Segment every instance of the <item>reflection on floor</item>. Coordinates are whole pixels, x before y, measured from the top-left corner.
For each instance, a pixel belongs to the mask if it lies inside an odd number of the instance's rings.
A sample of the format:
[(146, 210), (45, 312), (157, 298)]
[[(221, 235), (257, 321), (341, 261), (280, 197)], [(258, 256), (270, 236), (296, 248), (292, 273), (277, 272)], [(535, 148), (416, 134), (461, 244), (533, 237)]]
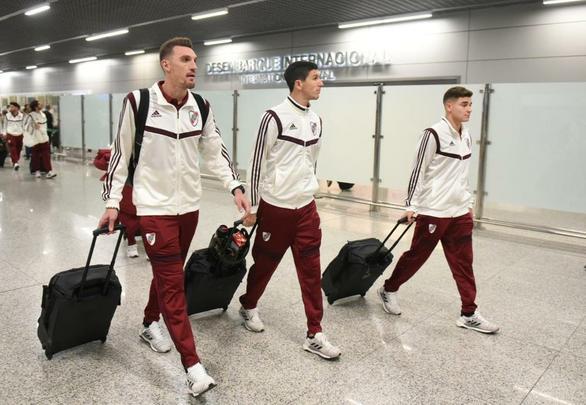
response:
[[(420, 272), (399, 291), (403, 314), (397, 317), (384, 313), (372, 289), (365, 298), (325, 307), (324, 332), (344, 350), (340, 361), (326, 362), (302, 350), (305, 320), (291, 255), (285, 257), (259, 305), (267, 331), (258, 335), (243, 330), (235, 302), (226, 312), (191, 318), (202, 360), (220, 385), (199, 400), (189, 399), (177, 353), (156, 354), (139, 341), (138, 333), (150, 278), (150, 266), (139, 243), (140, 258), (132, 259), (119, 255), (116, 269), (124, 288), (122, 305), (117, 309), (106, 344), (92, 343), (56, 354), (51, 361), (47, 361), (36, 336), (36, 324), (40, 311), (41, 286), (56, 272), (84, 264), (92, 231), (102, 210), (97, 170), (66, 162), (56, 162), (57, 179), (35, 179), (25, 173), (0, 168), (0, 307), (3, 315), (0, 336), (2, 403), (141, 403), (276, 404), (420, 404), (519, 403), (586, 404), (586, 249), (555, 249), (546, 244), (525, 243), (520, 237), (479, 230), (475, 236), (475, 269), (479, 289), (478, 302), (483, 315), (501, 326), (501, 334), (488, 336), (455, 327), (460, 302), (450, 272), (439, 248)], [(384, 236), (399, 212), (386, 210), (379, 214), (370, 214), (366, 206), (321, 199), (319, 203), (323, 230), (322, 267), (332, 259), (346, 240)], [(230, 222), (237, 216), (228, 194), (211, 181), (205, 187), (199, 227), (191, 248), (204, 247), (217, 224)], [(114, 243), (113, 236), (98, 241), (95, 262), (106, 262)], [(409, 236), (397, 246), (396, 255), (408, 247)]]

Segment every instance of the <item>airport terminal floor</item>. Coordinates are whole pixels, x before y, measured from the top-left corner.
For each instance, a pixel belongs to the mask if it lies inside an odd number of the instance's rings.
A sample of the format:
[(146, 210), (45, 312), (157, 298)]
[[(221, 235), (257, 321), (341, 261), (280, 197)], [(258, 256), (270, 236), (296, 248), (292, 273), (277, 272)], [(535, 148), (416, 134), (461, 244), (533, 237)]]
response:
[[(54, 273), (84, 265), (91, 240), (91, 233), (103, 211), (98, 170), (78, 163), (55, 161), (56, 179), (36, 179), (24, 170), (0, 169), (0, 305), (2, 316), (0, 332), (0, 381), (2, 404), (176, 404), (585, 404), (586, 396), (586, 249), (562, 250), (545, 244), (525, 243), (523, 238), (479, 229), (474, 236), (474, 260), (480, 313), (502, 328), (497, 335), (486, 335), (456, 327), (460, 306), (458, 293), (440, 246), (424, 266), (398, 293), (403, 311), (399, 317), (384, 312), (376, 292), (382, 277), (364, 297), (331, 306), (325, 303), (324, 332), (343, 351), (340, 360), (328, 362), (302, 350), (306, 322), (291, 253), (286, 254), (258, 306), (267, 330), (254, 334), (243, 329), (236, 297), (227, 311), (190, 317), (202, 362), (219, 385), (195, 400), (188, 394), (177, 350), (164, 354), (153, 353), (138, 337), (152, 272), (140, 241), (138, 258), (127, 258), (123, 244), (115, 266), (123, 288), (122, 304), (115, 313), (106, 343), (93, 342), (55, 354), (47, 361), (36, 334), (43, 286)], [(372, 237), (383, 238), (400, 212), (369, 213), (366, 206), (320, 198), (318, 202), (323, 234), (321, 254), (322, 270), (334, 258), (345, 241)], [(206, 247), (218, 224), (229, 223), (237, 216), (230, 194), (220, 189), (218, 183), (207, 180), (193, 249)], [(93, 263), (108, 263), (116, 237), (99, 237)], [(409, 246), (411, 230), (396, 248), (396, 257)], [(394, 263), (382, 276), (390, 276)], [(244, 289), (243, 282), (234, 297)]]

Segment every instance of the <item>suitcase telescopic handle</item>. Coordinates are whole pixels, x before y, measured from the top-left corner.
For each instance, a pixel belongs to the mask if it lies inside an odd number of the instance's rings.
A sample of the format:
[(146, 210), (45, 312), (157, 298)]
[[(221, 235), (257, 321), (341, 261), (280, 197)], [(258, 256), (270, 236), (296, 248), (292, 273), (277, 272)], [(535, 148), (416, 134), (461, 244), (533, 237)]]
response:
[[(93, 234), (94, 236), (98, 236), (104, 234), (109, 233), (109, 229), (108, 226), (104, 226), (104, 227), (93, 230)], [(114, 226), (114, 231), (118, 231), (118, 230), (122, 231), (126, 228), (120, 223), (119, 223)]]
[[(82, 278), (78, 295), (78, 299), (80, 299), (82, 295), (90, 265), (91, 260), (95, 246), (96, 242), (98, 236), (109, 233), (108, 226), (96, 229), (93, 232), (93, 237), (90, 249), (88, 255)], [(102, 292), (103, 295), (107, 294), (109, 283), (114, 267), (115, 262), (119, 248), (124, 232), (125, 227), (121, 224), (117, 224), (114, 228), (115, 231), (119, 231), (119, 234), (115, 248), (106, 278)]]
[[(372, 257), (376, 257), (385, 244), (394, 232), (398, 227), (399, 225), (408, 223), (407, 216), (400, 218), (381, 244), (373, 254)], [(396, 246), (400, 241), (405, 234), (410, 228), (414, 222), (410, 222), (407, 226), (388, 251), (387, 254), (391, 252)]]

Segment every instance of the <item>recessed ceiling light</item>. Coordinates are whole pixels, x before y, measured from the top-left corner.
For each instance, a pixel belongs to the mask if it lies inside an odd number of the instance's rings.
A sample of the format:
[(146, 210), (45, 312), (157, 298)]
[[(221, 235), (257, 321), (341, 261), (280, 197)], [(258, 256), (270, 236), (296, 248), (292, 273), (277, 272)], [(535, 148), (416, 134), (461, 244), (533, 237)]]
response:
[(43, 4), (43, 5), (32, 8), (25, 12), (25, 15), (30, 16), (35, 15), (41, 13), (50, 9), (50, 5), (48, 4)]
[(38, 52), (41, 51), (47, 50), (50, 49), (50, 45), (42, 45), (44, 46), (40, 46), (33, 49)]
[(556, 5), (561, 4), (578, 2), (584, 0), (544, 0), (543, 3), (545, 5)]
[(432, 17), (432, 13), (420, 13), (418, 14), (400, 15), (392, 17), (375, 19), (361, 20), (350, 22), (339, 23), (337, 28), (343, 29), (360, 27), (392, 23), (408, 21), (430, 18)]
[(208, 46), (231, 43), (233, 39), (229, 38), (224, 38), (226, 39), (221, 39), (204, 41), (204, 45), (207, 46)]
[(117, 30), (104, 33), (100, 34), (93, 35), (86, 38), (86, 41), (92, 41), (101, 39), (120, 35), (126, 34), (130, 31), (127, 29), (119, 29), (121, 30)]
[(191, 19), (194, 20), (200, 20), (229, 14), (228, 13), (228, 9), (224, 8), (220, 9), (212, 10), (192, 15)]
[(144, 54), (146, 52), (143, 50), (132, 50), (134, 51), (129, 51), (125, 52), (125, 55), (128, 56), (136, 55), (140, 54)]
[(35, 65), (29, 65), (31, 66), (26, 66), (26, 69), (29, 70), (35, 69), (38, 67)]
[(88, 57), (77, 59), (75, 59), (69, 60), (69, 63), (72, 64), (86, 62), (90, 61), (97, 60), (97, 57), (95, 56), (91, 56), (93, 57)]

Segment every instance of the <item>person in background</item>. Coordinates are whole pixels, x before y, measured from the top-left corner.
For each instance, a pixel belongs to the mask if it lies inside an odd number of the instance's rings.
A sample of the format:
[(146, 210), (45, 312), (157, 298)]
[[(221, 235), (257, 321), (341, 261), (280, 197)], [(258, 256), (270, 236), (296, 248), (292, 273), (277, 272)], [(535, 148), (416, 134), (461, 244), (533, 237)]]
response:
[(49, 142), (51, 146), (53, 143), (54, 123), (54, 119), (53, 115), (50, 110), (51, 106), (50, 105), (46, 105), (43, 111), (47, 119), (47, 131), (49, 138)]
[(15, 171), (19, 170), (20, 165), (19, 163), (23, 145), (24, 127), (24, 115), (20, 110), (20, 105), (16, 102), (11, 102), (8, 107), (9, 109), (4, 118), (1, 130), (2, 135), (5, 136), (8, 146), (13, 167)]
[[(26, 103), (23, 108), (22, 111), (24, 116), (23, 125), (24, 129), (25, 127), (25, 132), (27, 127), (31, 127), (28, 124), (30, 117), (29, 115), (31, 111), (29, 103)], [(30, 160), (32, 155), (32, 147), (30, 146), (25, 145), (24, 150), (25, 148), (25, 158), (26, 160)], [(30, 168), (31, 174), (35, 174), (34, 173), (32, 169), (32, 162), (30, 162)]]
[[(127, 240), (127, 256), (130, 258), (134, 258), (139, 257), (135, 236), (138, 236), (140, 231), (139, 220), (137, 216), (136, 207), (132, 201), (132, 184), (128, 178), (122, 191), (122, 199), (120, 202), (120, 209), (118, 217), (119, 221), (125, 226), (125, 236)], [(99, 149), (94, 161), (94, 166), (101, 170), (107, 171), (111, 155), (111, 149)], [(106, 178), (106, 173), (99, 179), (103, 182)]]
[(27, 122), (27, 129), (31, 136), (32, 144), (31, 171), (33, 171), (36, 178), (41, 178), (41, 171), (44, 171), (46, 179), (53, 179), (56, 175), (52, 170), (50, 155), (50, 151), (49, 138), (47, 134), (47, 120), (45, 115), (41, 110), (41, 106), (38, 100), (33, 100), (30, 104), (30, 118)]

